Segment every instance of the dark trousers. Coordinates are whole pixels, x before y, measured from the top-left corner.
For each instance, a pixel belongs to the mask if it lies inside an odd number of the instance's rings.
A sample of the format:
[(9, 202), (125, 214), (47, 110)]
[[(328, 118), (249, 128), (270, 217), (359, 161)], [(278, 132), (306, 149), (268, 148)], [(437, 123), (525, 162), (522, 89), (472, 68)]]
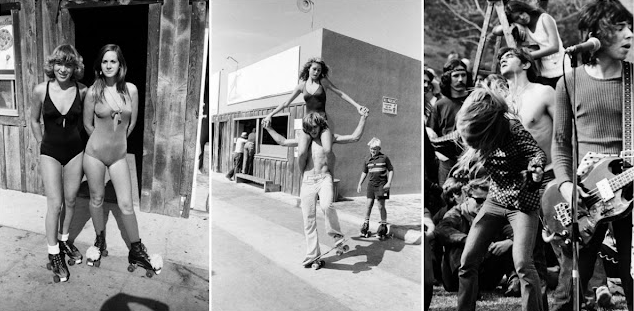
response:
[(226, 177), (231, 178), (236, 174), (241, 173), (243, 158), (243, 153), (241, 152), (239, 153), (234, 153), (233, 164), (234, 164), (234, 168), (232, 168), (226, 176)]
[(255, 147), (253, 143), (249, 144), (248, 143), (245, 145), (244, 154), (244, 159), (243, 172), (244, 174), (253, 175), (253, 163), (255, 151)]
[[(612, 222), (618, 257), (618, 272), (621, 279), (627, 302), (628, 310), (633, 310), (632, 305), (632, 278), (629, 273), (631, 260), (630, 255), (632, 222), (631, 215)], [(573, 309), (572, 258), (572, 253), (568, 246), (562, 245), (562, 241), (556, 240), (557, 242), (553, 245), (553, 249), (558, 256), (560, 266), (560, 270), (558, 284), (554, 294), (553, 311), (567, 311)], [(580, 280), (580, 287), (582, 295), (594, 273), (595, 262), (608, 226), (604, 224), (597, 227), (593, 237), (586, 246), (580, 249), (578, 265)]]
[[(491, 291), (495, 289), (505, 274), (510, 275), (513, 271), (512, 249), (510, 249), (506, 252), (499, 256), (487, 253), (482, 263), (478, 268), (479, 272), (478, 279), (478, 286), (480, 291)], [(443, 286), (447, 292), (455, 292), (459, 290), (459, 264), (464, 248), (463, 246), (446, 247), (442, 262), (442, 274)]]
[(513, 263), (520, 280), (522, 311), (532, 310), (543, 311), (542, 296), (540, 290), (540, 280), (533, 261), (533, 253), (538, 225), (538, 210), (526, 213), (518, 210), (507, 209), (495, 201), (487, 199), (474, 220), (465, 244), (465, 248), (461, 258), (461, 265), (459, 272), (458, 311), (475, 311), (478, 291), (478, 269), (488, 251), (489, 244), (507, 220), (513, 229), (514, 239), (512, 250)]

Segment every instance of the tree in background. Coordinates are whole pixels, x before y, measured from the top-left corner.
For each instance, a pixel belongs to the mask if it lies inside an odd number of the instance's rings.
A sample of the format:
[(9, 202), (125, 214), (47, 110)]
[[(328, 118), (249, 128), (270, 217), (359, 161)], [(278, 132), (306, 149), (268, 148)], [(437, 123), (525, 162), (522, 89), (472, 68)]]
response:
[[(462, 58), (474, 59), (479, 41), (488, 0), (424, 0), (424, 59), (426, 64), (438, 72), (442, 67), (450, 51), (457, 51)], [(561, 38), (565, 47), (579, 43), (580, 37), (577, 27), (577, 18), (582, 6), (593, 0), (526, 0), (526, 2), (545, 8), (550, 15), (556, 20)], [(489, 69), (496, 37), (489, 33), (494, 26), (501, 24), (494, 10), (489, 29), (485, 53), (483, 59), (484, 68)]]

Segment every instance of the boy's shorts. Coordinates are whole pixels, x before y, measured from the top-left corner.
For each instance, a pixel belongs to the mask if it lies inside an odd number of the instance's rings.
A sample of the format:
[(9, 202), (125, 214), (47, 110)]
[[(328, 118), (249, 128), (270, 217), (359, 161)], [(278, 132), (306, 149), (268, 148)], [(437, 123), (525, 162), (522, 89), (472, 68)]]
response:
[(389, 199), (389, 190), (387, 190), (387, 191), (383, 188), (384, 184), (382, 184), (377, 186), (369, 185), (367, 187), (367, 198), (372, 199), (378, 199), (380, 200)]

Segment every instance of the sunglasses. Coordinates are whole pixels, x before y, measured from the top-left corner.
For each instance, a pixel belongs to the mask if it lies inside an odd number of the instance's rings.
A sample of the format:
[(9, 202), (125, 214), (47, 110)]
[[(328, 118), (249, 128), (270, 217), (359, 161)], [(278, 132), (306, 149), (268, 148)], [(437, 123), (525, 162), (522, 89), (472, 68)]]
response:
[(470, 198), (474, 199), (475, 202), (479, 205), (483, 204), (486, 199), (484, 196), (484, 198), (482, 197), (474, 197), (470, 196)]

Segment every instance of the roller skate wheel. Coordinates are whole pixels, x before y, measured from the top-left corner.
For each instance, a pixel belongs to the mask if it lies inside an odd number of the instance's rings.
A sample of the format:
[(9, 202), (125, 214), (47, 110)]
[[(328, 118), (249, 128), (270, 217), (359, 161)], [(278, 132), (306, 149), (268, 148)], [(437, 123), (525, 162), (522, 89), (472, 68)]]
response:
[(318, 262), (314, 262), (311, 266), (314, 270), (318, 270), (320, 268), (320, 264)]
[(156, 275), (159, 275), (161, 271), (161, 269), (159, 269), (155, 271)]
[(47, 263), (46, 266), (47, 270), (52, 270), (51, 264), (49, 263)]
[(108, 250), (103, 250), (103, 253), (102, 251), (101, 256), (106, 257), (108, 256)]
[(155, 273), (151, 270), (146, 270), (146, 277), (151, 278), (152, 278), (152, 277), (154, 274)]
[(94, 264), (95, 267), (100, 267), (100, 261), (95, 261)]
[(93, 260), (92, 262), (89, 258), (89, 260), (87, 260), (86, 264), (89, 266), (93, 266), (94, 265)]
[(58, 275), (54, 275), (53, 278), (54, 283), (59, 283), (60, 281), (60, 277)]
[(343, 253), (343, 251), (341, 250), (339, 250), (336, 252), (337, 256), (341, 256)]
[(349, 250), (349, 246), (348, 245), (344, 245), (343, 247), (343, 251), (346, 252)]
[(127, 269), (129, 272), (134, 272), (135, 270), (135, 266), (131, 264), (130, 264)]
[(70, 259), (69, 258), (67, 262), (69, 266), (72, 266), (76, 263), (75, 260)]

